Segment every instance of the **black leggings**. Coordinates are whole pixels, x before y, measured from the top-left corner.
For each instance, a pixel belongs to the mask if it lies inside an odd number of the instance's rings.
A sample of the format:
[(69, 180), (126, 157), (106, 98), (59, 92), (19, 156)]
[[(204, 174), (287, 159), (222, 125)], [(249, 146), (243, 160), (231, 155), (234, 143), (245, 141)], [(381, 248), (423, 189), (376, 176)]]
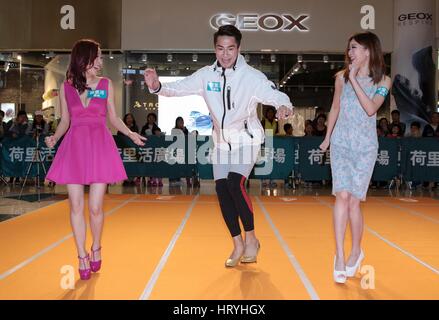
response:
[(241, 234), (241, 229), (239, 223), (239, 218), (240, 218), (246, 232), (254, 230), (254, 216), (251, 201), (245, 190), (245, 184), (246, 178), (238, 173), (230, 172), (228, 175), (227, 179), (216, 180), (216, 191), (223, 217), (232, 237), (237, 236)]

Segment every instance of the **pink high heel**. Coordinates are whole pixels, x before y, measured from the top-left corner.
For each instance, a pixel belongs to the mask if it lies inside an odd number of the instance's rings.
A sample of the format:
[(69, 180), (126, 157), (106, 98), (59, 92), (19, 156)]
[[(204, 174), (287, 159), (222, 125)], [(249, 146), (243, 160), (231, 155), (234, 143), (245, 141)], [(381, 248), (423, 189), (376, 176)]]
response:
[(96, 250), (93, 250), (93, 246), (91, 249), (92, 260), (90, 260), (90, 263), (91, 271), (95, 273), (99, 271), (101, 268), (102, 260), (94, 261), (94, 254), (99, 251), (100, 251), (102, 247), (100, 247)]
[[(79, 268), (80, 279), (83, 280), (89, 280), (91, 277), (91, 268), (89, 267), (85, 269), (81, 269)], [(79, 256), (78, 257), (79, 260), (84, 262), (84, 265), (88, 264), (86, 262), (88, 261), (90, 264), (91, 265), (89, 254), (87, 254), (86, 257), (83, 258)]]

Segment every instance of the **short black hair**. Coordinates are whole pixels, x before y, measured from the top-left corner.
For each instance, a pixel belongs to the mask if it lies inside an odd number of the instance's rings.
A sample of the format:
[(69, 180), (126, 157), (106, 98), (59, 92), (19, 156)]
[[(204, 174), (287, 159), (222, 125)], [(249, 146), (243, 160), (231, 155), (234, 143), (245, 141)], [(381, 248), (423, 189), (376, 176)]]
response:
[(276, 109), (274, 106), (268, 106), (265, 111), (264, 116), (267, 117), (268, 113), (271, 111), (276, 115), (277, 110)]
[(0, 114), (3, 118), (5, 116), (5, 112), (2, 110), (0, 110)]
[(147, 119), (151, 116), (152, 116), (156, 119), (154, 120), (157, 121), (157, 115), (155, 113), (151, 112), (152, 113), (148, 113), (147, 118)]
[(396, 114), (400, 115), (400, 114), (399, 110), (393, 110), (391, 113), (391, 115)]
[(224, 25), (220, 27), (219, 27), (218, 31), (214, 33), (214, 44), (215, 46), (217, 42), (217, 38), (220, 36), (229, 36), (234, 37), (237, 43), (238, 49), (240, 46), (241, 41), (242, 37), (242, 34), (239, 29), (232, 25)]
[(22, 115), (28, 116), (27, 115), (26, 111), (22, 110), (20, 110), (17, 114), (17, 118), (21, 116)]
[(417, 127), (419, 130), (421, 126), (420, 122), (416, 121), (414, 121), (411, 123), (411, 127)]
[(290, 129), (292, 129), (292, 125), (290, 123), (286, 123), (284, 126), (284, 130), (285, 132)]

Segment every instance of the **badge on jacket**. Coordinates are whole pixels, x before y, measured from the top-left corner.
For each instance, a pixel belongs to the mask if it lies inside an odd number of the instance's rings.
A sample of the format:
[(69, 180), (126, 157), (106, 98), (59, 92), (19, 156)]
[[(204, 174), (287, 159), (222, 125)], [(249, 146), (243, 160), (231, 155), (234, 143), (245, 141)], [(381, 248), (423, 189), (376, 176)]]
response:
[(221, 86), (220, 82), (208, 82), (207, 85), (207, 91), (220, 92), (221, 92)]

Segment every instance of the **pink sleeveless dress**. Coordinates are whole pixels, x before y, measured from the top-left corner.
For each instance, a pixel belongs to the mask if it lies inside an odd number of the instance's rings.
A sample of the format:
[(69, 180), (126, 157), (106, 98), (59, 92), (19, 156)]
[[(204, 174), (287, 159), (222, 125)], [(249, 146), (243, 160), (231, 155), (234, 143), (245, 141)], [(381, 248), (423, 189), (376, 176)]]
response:
[[(82, 102), (76, 89), (66, 81), (64, 84), (65, 95), (70, 117), (70, 127), (65, 135), (63, 140), (57, 151), (54, 159), (46, 178), (58, 184), (74, 184), (89, 185), (95, 183), (105, 183), (110, 184), (125, 180), (127, 176), (121, 158), (114, 140), (109, 130), (106, 125), (107, 103), (107, 98), (90, 98), (88, 107), (83, 106)], [(101, 78), (95, 90), (106, 90), (108, 94), (108, 79)]]

